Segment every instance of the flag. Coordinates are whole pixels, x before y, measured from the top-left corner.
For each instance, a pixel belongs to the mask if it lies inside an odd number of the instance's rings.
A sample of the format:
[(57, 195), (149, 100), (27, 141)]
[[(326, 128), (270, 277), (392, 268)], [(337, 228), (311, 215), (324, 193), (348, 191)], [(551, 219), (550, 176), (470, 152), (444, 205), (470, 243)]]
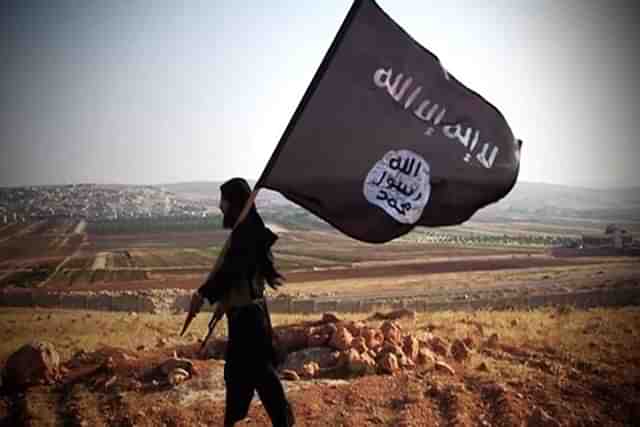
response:
[(416, 226), (441, 226), (458, 224), (468, 219), (479, 209), (504, 197), (514, 185), (519, 171), (520, 146), (499, 110), (446, 71), (436, 56), (416, 42), (372, 0), (356, 0), (350, 10), (255, 187), (276, 190), (290, 200), (317, 215), (344, 233), (358, 240), (375, 243), (385, 242), (407, 233)]

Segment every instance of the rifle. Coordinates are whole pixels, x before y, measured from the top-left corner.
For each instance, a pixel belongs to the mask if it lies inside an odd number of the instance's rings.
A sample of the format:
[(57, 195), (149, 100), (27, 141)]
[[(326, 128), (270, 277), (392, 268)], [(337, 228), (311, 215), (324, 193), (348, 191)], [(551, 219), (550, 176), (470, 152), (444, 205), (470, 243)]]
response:
[(224, 310), (220, 304), (216, 304), (213, 314), (208, 324), (208, 332), (203, 341), (200, 348), (200, 353), (204, 350), (209, 339), (213, 333), (217, 324), (221, 319), (224, 314)]

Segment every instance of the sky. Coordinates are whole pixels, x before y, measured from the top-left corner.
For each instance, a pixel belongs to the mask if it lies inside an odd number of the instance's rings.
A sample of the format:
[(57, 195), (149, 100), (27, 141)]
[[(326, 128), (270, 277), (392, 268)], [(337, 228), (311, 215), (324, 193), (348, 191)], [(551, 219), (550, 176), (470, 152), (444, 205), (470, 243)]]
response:
[[(234, 176), (258, 178), (352, 3), (346, 0), (300, 1), (211, 1), (62, 0), (54, 1), (2, 1), (0, 13), (0, 186), (84, 183), (156, 184), (191, 181), (219, 181)], [(639, 81), (640, 9), (630, 1), (563, 0), (478, 0), (441, 2), (378, 0), (378, 4), (416, 40), (439, 57), (445, 69), (500, 109), (517, 138), (524, 140), (519, 180), (596, 188), (640, 186), (640, 86)]]

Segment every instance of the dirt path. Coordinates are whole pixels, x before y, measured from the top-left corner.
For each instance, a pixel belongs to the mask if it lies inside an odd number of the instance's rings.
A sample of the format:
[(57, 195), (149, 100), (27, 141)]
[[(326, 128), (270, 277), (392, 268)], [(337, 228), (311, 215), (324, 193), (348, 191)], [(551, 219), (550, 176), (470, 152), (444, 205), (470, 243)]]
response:
[(14, 233), (10, 235), (0, 239), (0, 244), (1, 244), (11, 239), (12, 239), (28, 234), (37, 229), (41, 226), (46, 223), (45, 219), (40, 221), (36, 222), (24, 228), (20, 229)]

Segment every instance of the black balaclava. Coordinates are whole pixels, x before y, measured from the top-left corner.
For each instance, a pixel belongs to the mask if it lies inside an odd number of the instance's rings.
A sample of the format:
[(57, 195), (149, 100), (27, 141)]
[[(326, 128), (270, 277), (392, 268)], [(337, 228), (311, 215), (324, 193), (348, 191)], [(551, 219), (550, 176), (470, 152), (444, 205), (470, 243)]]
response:
[[(258, 247), (256, 262), (268, 284), (275, 289), (278, 285), (277, 280), (284, 277), (275, 269), (270, 252), (270, 247), (277, 241), (277, 236), (265, 226), (263, 221), (256, 209), (255, 204), (252, 205), (241, 225), (245, 232), (239, 234), (236, 238), (247, 239), (251, 239)], [(220, 186), (221, 197), (229, 202), (229, 210), (224, 214), (223, 223), (223, 227), (228, 229), (233, 228), (251, 194), (251, 188), (245, 179), (241, 178), (232, 178)]]
[[(223, 227), (229, 229), (233, 228), (243, 208), (251, 193), (250, 185), (242, 178), (233, 178), (221, 185), (220, 189), (222, 198), (229, 202), (229, 210), (224, 214), (223, 223)], [(255, 211), (255, 205), (250, 208)], [(250, 219), (248, 214), (246, 219)]]

